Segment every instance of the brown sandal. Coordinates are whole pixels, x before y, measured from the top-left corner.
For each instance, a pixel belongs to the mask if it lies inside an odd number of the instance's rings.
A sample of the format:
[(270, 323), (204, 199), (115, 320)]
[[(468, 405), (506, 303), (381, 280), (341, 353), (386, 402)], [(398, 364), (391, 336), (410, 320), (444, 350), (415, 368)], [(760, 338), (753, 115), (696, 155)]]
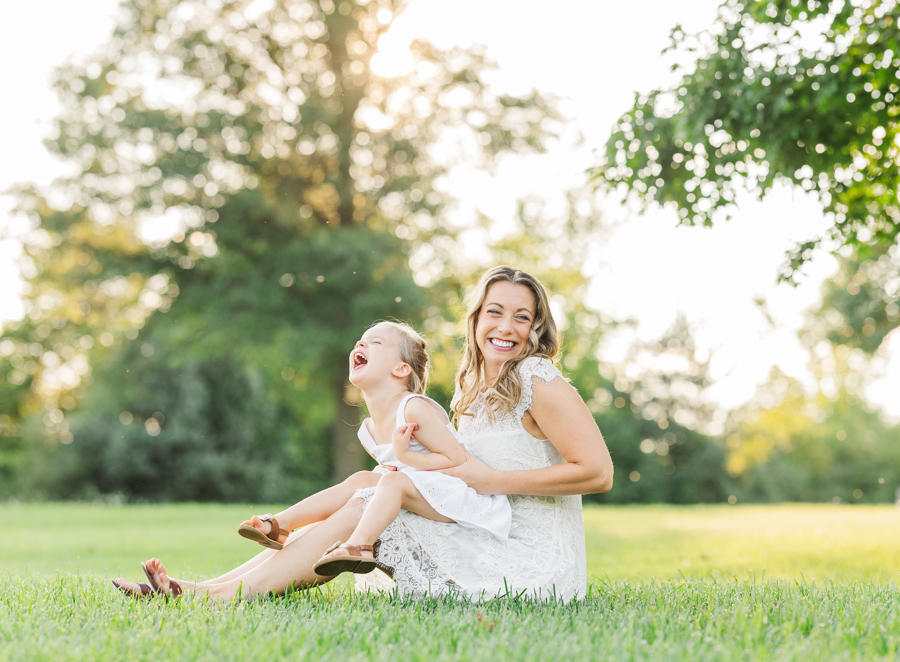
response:
[(113, 585), (122, 592), (132, 598), (137, 599), (151, 599), (156, 595), (156, 591), (149, 585), (145, 583), (133, 583), (141, 593), (137, 593), (119, 584), (117, 580), (111, 580)]
[(281, 535), (287, 536), (291, 533), (280, 528), (277, 520), (269, 514), (258, 517), (262, 521), (268, 521), (271, 525), (271, 529), (269, 533), (265, 534), (255, 527), (248, 525), (240, 525), (237, 532), (242, 536), (259, 544), (270, 549), (280, 550), (284, 547), (278, 540)]
[[(374, 545), (363, 545), (355, 546), (338, 541), (327, 550), (313, 568), (317, 575), (331, 577), (346, 572), (352, 572), (358, 574), (366, 574), (372, 572), (376, 567), (375, 559), (361, 556), (361, 552), (370, 552), (374, 555)], [(348, 550), (348, 555), (330, 556), (327, 555), (339, 548)]]
[(176, 598), (182, 595), (183, 589), (179, 583), (174, 580), (170, 579), (169, 582), (169, 591), (166, 591), (160, 588), (160, 593), (165, 595), (166, 599), (171, 598)]

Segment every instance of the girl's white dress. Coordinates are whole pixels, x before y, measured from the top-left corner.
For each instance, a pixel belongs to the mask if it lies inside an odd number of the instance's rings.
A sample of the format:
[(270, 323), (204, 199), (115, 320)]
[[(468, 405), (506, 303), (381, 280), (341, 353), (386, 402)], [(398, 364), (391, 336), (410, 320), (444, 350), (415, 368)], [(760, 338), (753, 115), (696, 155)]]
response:
[[(584, 597), (586, 590), (586, 565), (584, 532), (580, 496), (539, 496), (515, 495), (508, 497), (512, 510), (512, 521), (509, 538), (503, 539), (485, 530), (435, 522), (405, 511), (381, 535), (377, 558), (379, 562), (393, 569), (393, 582), (381, 571), (356, 576), (359, 590), (377, 590), (395, 587), (403, 594), (421, 595), (451, 592), (478, 599), (496, 596), (525, 594), (532, 597), (567, 601)], [(534, 438), (523, 428), (521, 419), (534, 403), (533, 384), (537, 381), (548, 384), (563, 377), (549, 361), (531, 356), (518, 365), (522, 386), (521, 399), (513, 411), (496, 416), (492, 424), (486, 416), (482, 394), (474, 404), (471, 417), (462, 417), (460, 428), (467, 450), (496, 470), (522, 470), (537, 469), (566, 462), (548, 441)], [(363, 509), (374, 492), (374, 487), (356, 491), (354, 498), (363, 498)]]
[[(481, 529), (504, 540), (509, 534), (511, 519), (511, 510), (508, 498), (501, 495), (480, 495), (460, 479), (435, 471), (421, 471), (398, 461), (391, 443), (377, 445), (368, 428), (371, 419), (367, 418), (358, 430), (358, 436), (365, 449), (382, 465), (375, 469), (375, 473), (390, 473), (384, 466), (393, 466), (408, 476), (420, 493), (436, 511), (464, 527)], [(443, 414), (448, 429), (459, 442), (463, 442), (443, 408), (431, 398), (417, 394), (411, 394), (403, 398), (397, 409), (396, 422), (397, 428), (406, 424), (405, 407), (410, 400), (417, 397), (428, 401)], [(413, 439), (409, 447), (410, 451), (424, 453), (431, 452)]]

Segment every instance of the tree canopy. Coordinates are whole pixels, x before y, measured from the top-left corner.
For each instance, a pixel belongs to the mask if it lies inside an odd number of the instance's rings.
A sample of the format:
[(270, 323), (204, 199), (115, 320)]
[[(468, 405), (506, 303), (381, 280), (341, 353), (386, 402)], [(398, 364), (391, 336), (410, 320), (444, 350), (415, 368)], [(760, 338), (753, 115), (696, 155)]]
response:
[[(360, 411), (346, 385), (346, 353), (368, 324), (389, 316), (440, 329), (447, 299), (428, 287), (443, 276), (455, 241), (442, 216), (450, 200), (439, 178), (462, 157), (487, 165), (499, 152), (540, 150), (554, 131), (552, 103), (536, 93), (515, 97), (495, 94), (483, 79), (492, 65), (478, 48), (442, 51), (424, 43), (414, 44), (415, 70), (392, 79), (375, 75), (369, 66), (379, 38), (405, 6), (401, 0), (290, 0), (214, 3), (185, 0), (126, 0), (113, 36), (95, 56), (60, 67), (54, 84), (63, 104), (47, 146), (71, 165), (73, 174), (45, 189), (23, 184), (16, 189), (17, 208), (33, 225), (25, 237), (26, 319), (6, 326), (0, 346), (1, 404), (7, 448), (28, 416), (38, 416), (48, 442), (79, 445), (69, 420), (93, 378), (107, 380), (105, 391), (147, 399), (147, 390), (126, 388), (131, 375), (171, 384), (173, 368), (194, 375), (219, 375), (238, 369), (247, 395), (207, 388), (208, 378), (190, 381), (220, 405), (266, 409), (253, 398), (307, 404), (331, 426), (330, 464), (338, 477), (362, 466), (354, 429)], [(102, 415), (110, 419), (110, 445), (123, 407), (159, 434), (143, 442), (163, 444), (179, 417), (148, 403), (109, 401)], [(320, 444), (321, 422), (284, 436), (284, 444)], [(465, 144), (440, 158), (436, 144)], [(328, 479), (321, 464), (299, 468)], [(168, 398), (169, 408), (184, 406), (184, 399)], [(130, 369), (115, 354), (125, 352), (133, 364)]]
[(900, 127), (896, 119), (900, 109), (900, 38), (897, 3), (892, 0), (872, 0), (825, 2), (818, 0), (727, 0), (720, 8), (716, 23), (708, 30), (693, 36), (676, 27), (670, 48), (692, 61), (676, 69), (684, 74), (677, 86), (637, 95), (635, 103), (617, 122), (595, 173), (596, 183), (605, 190), (621, 186), (645, 208), (655, 203), (675, 206), (683, 223), (708, 225), (735, 203), (735, 190), (745, 188), (762, 198), (779, 179), (817, 195), (833, 223), (826, 237), (814, 237), (791, 250), (779, 277), (790, 281), (818, 244), (854, 246), (864, 258), (871, 247), (894, 245), (900, 230), (900, 207), (897, 196), (900, 168), (897, 138)]

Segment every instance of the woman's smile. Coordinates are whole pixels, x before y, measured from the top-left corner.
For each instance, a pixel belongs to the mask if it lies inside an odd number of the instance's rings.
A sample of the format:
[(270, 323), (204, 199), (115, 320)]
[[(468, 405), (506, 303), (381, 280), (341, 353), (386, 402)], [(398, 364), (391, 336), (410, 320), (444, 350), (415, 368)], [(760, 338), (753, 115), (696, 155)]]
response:
[(523, 285), (502, 281), (492, 284), (486, 293), (485, 299), (477, 319), (475, 335), (477, 344), (484, 358), (485, 364), (485, 378), (489, 383), (495, 379), (503, 363), (513, 357), (517, 356), (526, 350), (535, 314), (535, 297), (529, 288)]

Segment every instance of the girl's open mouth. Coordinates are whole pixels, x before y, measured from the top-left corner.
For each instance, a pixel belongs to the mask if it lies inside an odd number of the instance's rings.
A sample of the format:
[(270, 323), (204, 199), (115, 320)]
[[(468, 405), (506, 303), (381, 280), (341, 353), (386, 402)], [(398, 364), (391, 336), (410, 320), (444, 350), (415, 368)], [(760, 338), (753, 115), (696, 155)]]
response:
[(494, 338), (490, 338), (489, 341), (491, 344), (499, 349), (510, 349), (515, 347), (516, 343), (511, 341), (506, 341)]
[(356, 351), (353, 355), (353, 368), (354, 370), (366, 365), (367, 363), (367, 359), (363, 353)]

